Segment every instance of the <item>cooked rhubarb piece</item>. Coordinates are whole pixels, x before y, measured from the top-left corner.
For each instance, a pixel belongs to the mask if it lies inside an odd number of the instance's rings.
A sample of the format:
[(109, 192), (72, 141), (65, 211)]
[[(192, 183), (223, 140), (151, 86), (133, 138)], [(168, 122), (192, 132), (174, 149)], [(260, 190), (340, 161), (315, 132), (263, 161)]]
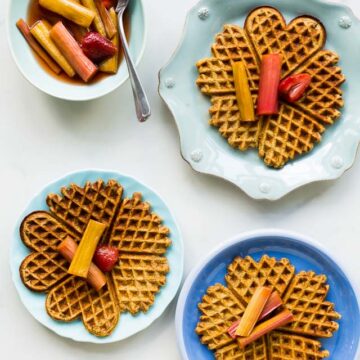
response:
[(280, 97), (290, 103), (296, 102), (302, 98), (310, 84), (312, 79), (309, 74), (294, 74), (296, 75), (291, 75), (281, 81), (279, 85), (279, 91)]
[[(97, 266), (93, 263), (91, 263), (89, 269), (86, 280), (97, 292), (106, 284), (106, 277)], [(68, 236), (60, 244), (57, 249), (60, 254), (70, 263), (71, 263), (78, 248), (78, 246), (74, 240)]]
[(89, 269), (98, 243), (100, 240), (103, 233), (106, 228), (106, 225), (93, 220), (90, 220), (85, 231), (79, 246), (76, 252), (68, 270), (70, 274), (84, 278), (87, 278)]
[(252, 332), (248, 337), (238, 338), (238, 343), (241, 348), (244, 348), (251, 343), (273, 330), (274, 330), (291, 322), (295, 320), (292, 314), (289, 310), (286, 309), (281, 312), (273, 317), (256, 326)]
[[(119, 46), (119, 36), (118, 32), (117, 32), (111, 41), (113, 45), (117, 48), (115, 55), (108, 59), (102, 62), (99, 66), (99, 70), (103, 72), (115, 74), (118, 70)], [(117, 30), (118, 28), (118, 20), (117, 15), (113, 7), (109, 11), (111, 17), (116, 27)]]
[(97, 248), (95, 252), (93, 260), (96, 265), (104, 272), (110, 272), (118, 261), (119, 259), (119, 252), (117, 248), (112, 246), (104, 245), (102, 245)]
[(103, 36), (106, 36), (106, 33), (104, 25), (101, 19), (100, 15), (96, 6), (94, 0), (81, 0), (82, 5), (89, 9), (95, 13), (95, 18), (94, 16), (93, 24), (95, 28), (96, 31)]
[(243, 62), (235, 62), (232, 64), (234, 81), (238, 106), (240, 114), (240, 119), (243, 121), (256, 121), (254, 109), (254, 105), (249, 85), (246, 68)]
[(236, 336), (249, 336), (258, 321), (261, 314), (272, 292), (272, 289), (267, 287), (258, 287), (255, 292), (250, 301), (241, 319), (238, 327), (236, 331)]
[[(262, 312), (259, 317), (258, 321), (260, 321), (266, 317), (268, 315), (280, 307), (283, 303), (278, 293), (279, 292), (274, 291), (269, 298)], [(229, 335), (234, 339), (237, 337), (236, 332), (237, 329), (240, 323), (241, 319), (235, 321), (228, 330)]]
[(105, 27), (106, 32), (108, 39), (112, 39), (115, 34), (117, 33), (117, 29), (115, 27), (112, 19), (108, 11), (101, 0), (94, 0), (100, 15), (102, 21)]
[(77, 24), (86, 28), (90, 26), (93, 21), (95, 16), (95, 12), (89, 9), (75, 1), (69, 0), (39, 0), (39, 4), (46, 9), (51, 11), (62, 16), (67, 19), (72, 21)]
[(117, 50), (113, 43), (99, 34), (95, 32), (88, 32), (84, 37), (81, 44), (81, 48), (85, 55), (93, 61), (98, 63), (116, 54)]
[(46, 20), (42, 20), (35, 23), (30, 30), (32, 35), (34, 36), (39, 43), (47, 52), (57, 63), (65, 72), (69, 77), (75, 76), (75, 71), (66, 59), (61, 53), (60, 51), (52, 40), (50, 36), (50, 32), (51, 26)]
[(16, 24), (19, 30), (29, 45), (42, 60), (48, 65), (50, 69), (56, 73), (57, 75), (61, 73), (61, 69), (51, 58), (37, 42), (33, 36), (30, 31), (30, 29), (26, 22), (22, 19), (19, 19)]
[(97, 67), (93, 64), (89, 58), (87, 58), (76, 41), (61, 22), (58, 22), (52, 29), (50, 32), (50, 36), (64, 56), (72, 66), (75, 70), (78, 75), (86, 82), (87, 82), (94, 76), (97, 71)]
[(260, 78), (259, 91), (257, 105), (257, 115), (272, 115), (278, 113), (278, 91), (281, 74), (282, 59), (280, 54), (267, 54), (262, 57), (262, 60), (260, 72)]

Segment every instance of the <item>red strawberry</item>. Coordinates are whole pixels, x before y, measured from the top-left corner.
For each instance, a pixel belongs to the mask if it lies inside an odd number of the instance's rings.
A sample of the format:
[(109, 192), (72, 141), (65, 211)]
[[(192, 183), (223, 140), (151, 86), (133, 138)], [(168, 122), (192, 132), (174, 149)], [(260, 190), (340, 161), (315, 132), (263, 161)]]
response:
[(98, 267), (104, 272), (108, 272), (111, 271), (117, 262), (119, 258), (119, 252), (117, 248), (115, 247), (110, 246), (106, 245), (101, 245), (96, 249), (93, 260)]
[(115, 54), (117, 50), (116, 46), (110, 41), (96, 32), (88, 32), (83, 38), (81, 44), (82, 49), (85, 55), (94, 62), (98, 63)]

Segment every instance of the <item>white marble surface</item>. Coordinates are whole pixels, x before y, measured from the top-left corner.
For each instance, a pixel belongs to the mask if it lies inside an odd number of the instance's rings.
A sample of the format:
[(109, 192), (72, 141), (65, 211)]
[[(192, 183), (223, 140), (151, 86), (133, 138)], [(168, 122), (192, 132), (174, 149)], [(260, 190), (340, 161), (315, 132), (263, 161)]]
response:
[[(235, 187), (221, 180), (193, 172), (180, 156), (178, 135), (173, 119), (157, 94), (157, 71), (169, 59), (180, 37), (186, 11), (197, 2), (193, 0), (144, 0), (148, 21), (149, 36), (144, 58), (139, 68), (153, 108), (153, 117), (145, 124), (138, 124), (135, 119), (129, 83), (110, 95), (87, 104), (68, 103), (48, 97), (34, 88), (23, 79), (11, 58), (5, 36), (6, 0), (0, 0), (0, 107), (1, 111), (0, 122), (1, 215), (0, 228), (0, 328), (1, 358), (21, 359), (27, 355), (37, 359), (98, 359), (111, 358), (163, 360), (180, 359), (176, 345), (174, 318), (175, 302), (171, 305), (164, 315), (148, 329), (124, 342), (105, 346), (78, 344), (54, 335), (35, 321), (22, 306), (12, 285), (8, 263), (8, 252), (15, 222), (28, 201), (44, 184), (72, 170), (94, 167), (115, 169), (133, 175), (159, 191), (175, 214), (183, 233), (186, 254), (185, 269), (186, 275), (203, 255), (224, 240), (240, 232), (265, 227), (283, 228), (304, 233), (319, 241), (330, 251), (342, 258), (347, 270), (360, 285), (359, 253), (360, 249), (360, 162), (358, 158), (353, 168), (337, 181), (313, 184), (300, 189), (276, 203), (252, 201)], [(360, 3), (356, 0), (342, 1), (350, 5), (360, 17)]]

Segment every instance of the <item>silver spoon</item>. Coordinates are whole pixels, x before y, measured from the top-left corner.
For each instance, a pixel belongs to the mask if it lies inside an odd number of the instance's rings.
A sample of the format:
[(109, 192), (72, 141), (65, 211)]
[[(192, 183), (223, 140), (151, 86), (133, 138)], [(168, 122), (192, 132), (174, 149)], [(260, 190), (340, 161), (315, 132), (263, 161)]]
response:
[(122, 45), (125, 59), (127, 63), (128, 70), (133, 92), (137, 117), (140, 122), (144, 122), (151, 115), (151, 111), (149, 103), (146, 95), (137, 73), (133, 62), (130, 55), (126, 37), (124, 29), (123, 15), (129, 3), (129, 0), (118, 0), (117, 5), (115, 10), (118, 15), (119, 23), (119, 30), (120, 38)]

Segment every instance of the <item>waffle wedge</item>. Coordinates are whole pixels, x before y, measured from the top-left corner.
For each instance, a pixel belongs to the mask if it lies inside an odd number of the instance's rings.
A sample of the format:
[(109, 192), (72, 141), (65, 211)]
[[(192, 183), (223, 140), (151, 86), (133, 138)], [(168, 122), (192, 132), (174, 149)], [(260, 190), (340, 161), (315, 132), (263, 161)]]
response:
[(64, 258), (60, 255), (56, 249), (60, 242), (68, 236), (72, 237), (74, 240), (78, 240), (75, 234), (68, 230), (49, 213), (43, 211), (40, 211), (29, 214), (23, 221), (20, 227), (20, 235), (23, 242), (29, 248), (34, 251), (24, 259), (20, 267), (20, 275), (23, 282), (29, 289), (39, 292), (43, 292), (49, 289), (67, 276), (67, 269), (68, 265)]
[(105, 184), (102, 179), (92, 183), (88, 182), (82, 187), (72, 183), (69, 187), (63, 187), (61, 190), (61, 195), (55, 194), (49, 194), (47, 198), (47, 203), (51, 213), (68, 226), (72, 230), (81, 235), (83, 234), (90, 219), (98, 221), (105, 224), (109, 229), (120, 202), (123, 190), (121, 186), (114, 180), (110, 180)]
[(120, 262), (112, 269), (111, 276), (117, 298), (121, 312), (129, 312), (135, 314), (141, 311), (146, 312), (153, 304), (155, 300), (155, 296), (163, 285), (166, 283), (166, 275), (169, 270), (167, 259), (163, 256), (138, 254), (120, 254)]
[(237, 343), (235, 342), (227, 346), (220, 349), (215, 352), (215, 356), (216, 360), (268, 360), (267, 354), (267, 350), (266, 346), (265, 337), (263, 337), (248, 345), (245, 349), (241, 349)]
[(341, 114), (340, 110), (344, 104), (341, 87), (342, 83), (345, 81), (345, 77), (342, 73), (341, 68), (337, 64), (339, 61), (339, 56), (334, 52), (327, 50), (322, 50), (309, 59), (302, 67), (297, 70), (298, 73), (307, 73), (312, 76), (312, 80), (309, 89), (304, 97), (298, 102), (295, 105), (313, 118), (318, 120), (324, 124), (331, 125), (339, 118)]
[(325, 131), (325, 127), (317, 120), (289, 104), (282, 104), (278, 115), (266, 116), (262, 117), (261, 133), (259, 137), (259, 155), (264, 161), (266, 165), (276, 168), (282, 168), (288, 161), (293, 159), (297, 156), (309, 152), (321, 139), (321, 134)]
[(202, 314), (196, 328), (196, 332), (200, 337), (202, 343), (207, 345), (212, 350), (221, 348), (233, 342), (227, 331), (230, 326), (242, 315), (245, 309), (244, 307), (229, 289), (220, 284), (216, 284), (216, 285), (209, 287), (200, 304), (199, 305), (199, 309)]
[(229, 265), (227, 274), (225, 275), (226, 282), (229, 288), (240, 300), (246, 307), (257, 287), (262, 286), (267, 286), (272, 288), (278, 292), (280, 296), (282, 296), (293, 278), (295, 269), (290, 263), (288, 259), (275, 260), (275, 258), (264, 255), (258, 262), (248, 255), (244, 258), (238, 257)]
[(89, 286), (85, 280), (71, 276), (64, 281), (52, 289), (47, 296), (46, 301), (46, 309), (49, 315), (54, 319), (69, 322), (81, 318), (87, 330), (94, 335), (101, 337), (108, 336), (116, 326), (119, 320), (119, 312), (115, 298), (112, 293), (111, 288), (107, 285), (98, 292)]
[(267, 337), (268, 350), (269, 356), (268, 360), (320, 360), (325, 358), (329, 356), (329, 352), (325, 350), (321, 350), (321, 343), (316, 340), (294, 335), (273, 331)]
[(340, 315), (334, 309), (334, 304), (325, 300), (329, 290), (329, 285), (325, 283), (327, 279), (325, 275), (317, 275), (313, 272), (300, 272), (293, 279), (284, 297), (285, 306), (294, 314), (294, 322), (283, 328), (297, 334), (304, 335), (327, 338), (332, 336), (334, 331), (338, 330), (339, 325), (335, 320), (340, 319)]
[(280, 53), (283, 58), (283, 76), (286, 76), (293, 72), (302, 64), (324, 46), (326, 39), (326, 32), (320, 21), (314, 18), (306, 16), (297, 17), (287, 26), (283, 16), (277, 9), (270, 7), (259, 7), (250, 13), (245, 22), (245, 29), (247, 34), (251, 40), (259, 59), (264, 55), (270, 53)]
[(142, 197), (140, 193), (135, 193), (131, 199), (125, 198), (122, 203), (119, 211), (116, 217), (110, 238), (109, 245), (117, 247), (121, 252), (126, 252), (148, 254), (155, 254), (162, 255), (172, 243), (168, 237), (169, 233), (169, 229), (162, 225), (162, 220), (155, 214), (151, 212), (150, 206), (147, 202), (142, 202)]

